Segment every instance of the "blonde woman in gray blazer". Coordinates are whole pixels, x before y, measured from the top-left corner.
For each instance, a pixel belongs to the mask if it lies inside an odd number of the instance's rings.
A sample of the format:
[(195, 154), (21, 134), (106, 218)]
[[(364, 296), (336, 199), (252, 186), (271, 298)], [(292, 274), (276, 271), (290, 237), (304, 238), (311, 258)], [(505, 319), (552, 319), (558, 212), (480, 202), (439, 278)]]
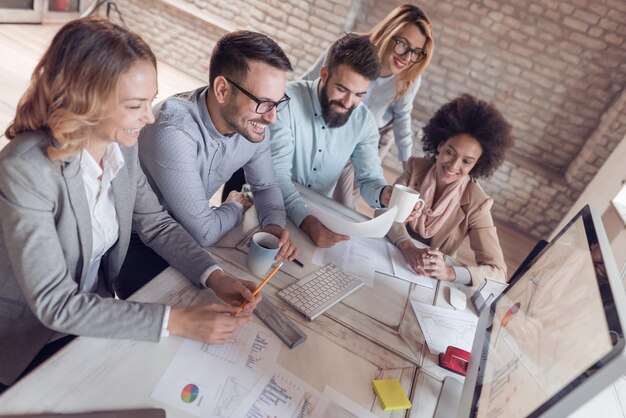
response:
[[(15, 118), (5, 133), (11, 141), (0, 153), (0, 383), (10, 385), (20, 376), (45, 345), (64, 334), (155, 341), (171, 333), (211, 343), (223, 343), (243, 324), (251, 319), (249, 314), (259, 301), (250, 291), (255, 285), (226, 275), (207, 252), (162, 208), (147, 182), (138, 162), (136, 141), (141, 128), (154, 120), (150, 106), (156, 92), (156, 60), (148, 45), (138, 36), (102, 18), (87, 18), (67, 23), (57, 34), (35, 70), (29, 88), (19, 103)], [(142, 240), (197, 285), (212, 288), (228, 305), (211, 304), (182, 308), (172, 308), (159, 304), (136, 303), (113, 298), (113, 286), (127, 251), (132, 226)], [(244, 299), (251, 302), (244, 317), (230, 316)]]

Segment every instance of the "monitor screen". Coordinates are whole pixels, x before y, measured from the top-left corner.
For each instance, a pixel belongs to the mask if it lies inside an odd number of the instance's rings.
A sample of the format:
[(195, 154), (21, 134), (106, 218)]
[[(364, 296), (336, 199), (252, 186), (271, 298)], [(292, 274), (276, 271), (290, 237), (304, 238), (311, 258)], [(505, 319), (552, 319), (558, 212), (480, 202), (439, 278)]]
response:
[(533, 259), (519, 271), (503, 294), (495, 301), (481, 319), (484, 329), (481, 340), (474, 343), (472, 358), (477, 357), (481, 360), (475, 377), (469, 381), (474, 383), (470, 417), (515, 417), (538, 416), (551, 408), (577, 387), (584, 384), (602, 367), (618, 356), (623, 357), (624, 333), (616, 310), (615, 291), (624, 293), (623, 287), (611, 289), (605, 263), (606, 247), (602, 251), (588, 205)]

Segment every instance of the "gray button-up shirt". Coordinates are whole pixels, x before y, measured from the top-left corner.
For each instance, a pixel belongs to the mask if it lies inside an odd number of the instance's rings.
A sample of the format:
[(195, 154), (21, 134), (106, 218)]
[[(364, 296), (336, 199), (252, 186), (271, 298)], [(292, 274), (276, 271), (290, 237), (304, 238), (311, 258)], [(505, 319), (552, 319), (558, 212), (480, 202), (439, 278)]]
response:
[(180, 224), (203, 246), (212, 245), (243, 219), (243, 207), (237, 203), (226, 203), (215, 209), (210, 208), (209, 199), (239, 168), (243, 167), (247, 181), (251, 186), (259, 219), (262, 226), (273, 224), (285, 227), (285, 212), (281, 192), (276, 182), (272, 165), (268, 130), (264, 141), (254, 144), (238, 134), (224, 136), (217, 131), (210, 117), (206, 103), (207, 87), (193, 91), (179, 94), (166, 99), (158, 110), (155, 123), (144, 128), (139, 139), (139, 158), (150, 183), (161, 201)]

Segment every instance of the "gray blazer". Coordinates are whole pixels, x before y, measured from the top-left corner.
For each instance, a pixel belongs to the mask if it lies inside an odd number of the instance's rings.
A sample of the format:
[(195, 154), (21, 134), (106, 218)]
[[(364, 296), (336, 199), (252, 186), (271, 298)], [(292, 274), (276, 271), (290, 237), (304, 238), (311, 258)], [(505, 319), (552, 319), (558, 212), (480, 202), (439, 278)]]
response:
[(88, 269), (92, 247), (92, 230), (86, 195), (80, 172), (80, 153), (53, 163), (47, 158), (46, 149), (54, 144), (52, 138), (42, 131), (21, 134), (0, 151), (0, 383), (12, 384), (56, 331), (83, 336), (159, 341), (165, 306), (117, 300), (113, 298), (113, 283), (118, 274), (127, 251), (132, 226), (142, 240), (197, 285), (208, 268), (216, 262), (160, 205), (138, 163), (137, 146), (122, 149), (125, 164), (111, 183), (119, 225), (119, 239), (101, 261), (97, 293), (85, 293), (80, 290)]

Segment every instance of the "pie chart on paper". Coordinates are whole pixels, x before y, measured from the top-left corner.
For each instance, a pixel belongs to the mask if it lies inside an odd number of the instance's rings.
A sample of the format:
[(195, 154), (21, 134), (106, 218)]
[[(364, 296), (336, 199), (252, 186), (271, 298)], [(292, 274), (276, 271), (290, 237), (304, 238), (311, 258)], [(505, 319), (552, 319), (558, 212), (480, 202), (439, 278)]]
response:
[(199, 394), (199, 389), (197, 385), (193, 384), (187, 384), (183, 389), (181, 393), (181, 397), (182, 401), (186, 403), (190, 403), (194, 402), (197, 398)]

